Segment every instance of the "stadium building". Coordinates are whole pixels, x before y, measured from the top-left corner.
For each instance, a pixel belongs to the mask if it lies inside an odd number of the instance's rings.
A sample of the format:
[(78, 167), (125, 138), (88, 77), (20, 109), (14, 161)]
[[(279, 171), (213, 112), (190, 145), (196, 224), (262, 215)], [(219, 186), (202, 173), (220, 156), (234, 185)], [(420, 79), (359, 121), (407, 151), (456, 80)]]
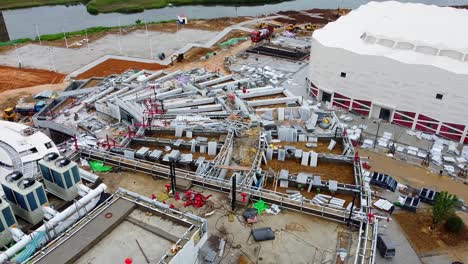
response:
[(314, 32), (312, 39), (309, 76), (307, 80), (310, 94), (319, 101), (328, 102), (337, 107), (344, 108), (362, 115), (383, 120), (409, 128), (436, 134), (468, 145), (468, 113), (465, 109), (468, 99), (468, 28), (468, 10), (390, 1), (388, 2), (371, 2), (362, 6), (337, 20)]

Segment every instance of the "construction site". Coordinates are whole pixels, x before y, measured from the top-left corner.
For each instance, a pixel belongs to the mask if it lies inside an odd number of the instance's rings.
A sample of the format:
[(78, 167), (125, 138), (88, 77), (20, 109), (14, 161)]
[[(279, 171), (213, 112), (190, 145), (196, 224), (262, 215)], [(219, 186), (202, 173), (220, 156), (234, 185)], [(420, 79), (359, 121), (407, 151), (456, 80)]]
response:
[[(82, 47), (62, 47), (57, 43), (29, 44), (0, 52), (0, 103), (3, 113), (0, 123), (1, 244), (0, 263), (356, 263), (462, 263), (468, 261), (468, 231), (455, 235), (432, 223), (431, 209), (443, 191), (458, 195), (454, 213), (467, 220), (465, 203), (468, 150), (462, 143), (408, 129), (405, 134), (400, 126), (367, 120), (349, 106), (347, 110), (339, 105), (323, 99), (326, 92), (318, 91), (309, 74), (314, 52), (311, 39), (327, 27), (356, 11), (311, 9), (303, 11), (285, 11), (259, 18), (241, 17), (230, 20), (197, 21), (182, 29), (157, 25), (100, 35), (81, 42)], [(437, 241), (433, 247), (424, 247), (418, 227), (425, 238)], [(162, 39), (178, 39), (172, 43)]]

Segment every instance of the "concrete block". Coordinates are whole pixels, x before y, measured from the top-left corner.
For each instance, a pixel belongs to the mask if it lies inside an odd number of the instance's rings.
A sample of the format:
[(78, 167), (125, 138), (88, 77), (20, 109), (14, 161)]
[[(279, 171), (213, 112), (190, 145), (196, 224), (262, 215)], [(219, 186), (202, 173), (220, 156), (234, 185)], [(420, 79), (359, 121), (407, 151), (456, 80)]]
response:
[(209, 142), (208, 143), (208, 155), (215, 156), (217, 152), (217, 142), (215, 141), (211, 141)]
[(299, 149), (296, 149), (295, 154), (295, 158), (301, 158), (303, 153), (303, 150)]
[(279, 121), (283, 121), (284, 119), (285, 114), (284, 112), (284, 108), (278, 108), (278, 119)]
[(266, 149), (266, 154), (267, 160), (272, 160), (273, 156), (273, 149), (269, 148)]
[(315, 152), (311, 151), (309, 152), (310, 158), (310, 166), (313, 167), (317, 167), (318, 158), (318, 154)]
[(281, 148), (278, 152), (278, 160), (281, 161), (285, 161), (286, 154), (286, 150), (282, 149)]
[(288, 180), (289, 172), (288, 170), (281, 170), (279, 176), (279, 178), (277, 179), (284, 180)]
[(284, 188), (288, 188), (289, 181), (287, 180), (280, 180), (279, 183), (280, 181), (280, 186), (278, 187)]
[(192, 131), (191, 130), (187, 130), (186, 133), (186, 137), (188, 138), (192, 138)]
[(206, 153), (206, 145), (200, 145), (200, 153)]
[(306, 142), (307, 140), (307, 139), (306, 135), (302, 134), (299, 134), (298, 139), (299, 142)]
[(192, 153), (196, 152), (196, 140), (191, 140), (191, 151)]
[(335, 148), (336, 142), (336, 141), (332, 139), (331, 138), (328, 148), (329, 150), (333, 150), (334, 146)]
[(302, 155), (301, 165), (306, 166), (308, 165), (309, 161), (309, 152), (303, 152)]
[(333, 180), (329, 180), (329, 182), (328, 186), (330, 191), (332, 192), (336, 192), (338, 187), (337, 185), (337, 181)]
[(180, 125), (177, 125), (175, 128), (175, 136), (178, 137), (182, 137), (183, 133), (185, 127)]

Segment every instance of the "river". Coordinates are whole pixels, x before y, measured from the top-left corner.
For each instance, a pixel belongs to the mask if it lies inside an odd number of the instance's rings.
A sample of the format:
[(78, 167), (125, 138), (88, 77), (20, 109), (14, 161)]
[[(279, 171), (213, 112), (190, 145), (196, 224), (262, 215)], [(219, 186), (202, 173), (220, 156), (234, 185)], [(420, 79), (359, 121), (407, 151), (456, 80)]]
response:
[[(133, 24), (139, 19), (149, 21), (158, 21), (175, 19), (178, 14), (185, 14), (189, 19), (206, 19), (224, 17), (247, 16), (255, 16), (289, 10), (303, 10), (315, 8), (332, 9), (339, 7), (353, 9), (370, 1), (366, 0), (296, 0), (282, 3), (254, 6), (242, 6), (238, 7), (230, 6), (197, 6), (193, 5), (146, 10), (142, 13), (130, 14), (111, 13), (107, 14), (92, 15), (88, 13), (85, 5), (63, 6), (46, 6), (2, 11), (10, 39), (27, 38), (34, 38), (37, 30), (41, 34), (47, 34), (56, 33), (64, 31), (74, 31), (97, 26), (113, 26)], [(453, 5), (468, 5), (468, 0), (402, 0), (402, 2), (416, 2), (428, 4), (434, 4), (442, 6)]]

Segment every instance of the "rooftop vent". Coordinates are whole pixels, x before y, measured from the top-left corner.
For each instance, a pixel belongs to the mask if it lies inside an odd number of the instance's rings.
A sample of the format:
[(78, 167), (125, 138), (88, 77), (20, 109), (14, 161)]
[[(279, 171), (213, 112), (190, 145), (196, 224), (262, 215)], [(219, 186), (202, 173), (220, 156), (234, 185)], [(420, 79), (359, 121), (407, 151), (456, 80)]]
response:
[(56, 161), (55, 165), (58, 167), (64, 167), (71, 163), (71, 161), (67, 159), (63, 158), (64, 159), (58, 159), (60, 160)]
[(25, 189), (29, 187), (34, 185), (35, 181), (33, 178), (26, 178), (24, 179), (19, 182), (18, 183), (18, 187), (21, 189)]
[(59, 154), (54, 152), (50, 153), (49, 153), (45, 155), (43, 159), (46, 161), (50, 162), (56, 160), (59, 156)]
[(6, 176), (6, 181), (9, 182), (15, 182), (22, 178), (23, 177), (23, 173), (18, 171), (16, 171), (11, 173)]

